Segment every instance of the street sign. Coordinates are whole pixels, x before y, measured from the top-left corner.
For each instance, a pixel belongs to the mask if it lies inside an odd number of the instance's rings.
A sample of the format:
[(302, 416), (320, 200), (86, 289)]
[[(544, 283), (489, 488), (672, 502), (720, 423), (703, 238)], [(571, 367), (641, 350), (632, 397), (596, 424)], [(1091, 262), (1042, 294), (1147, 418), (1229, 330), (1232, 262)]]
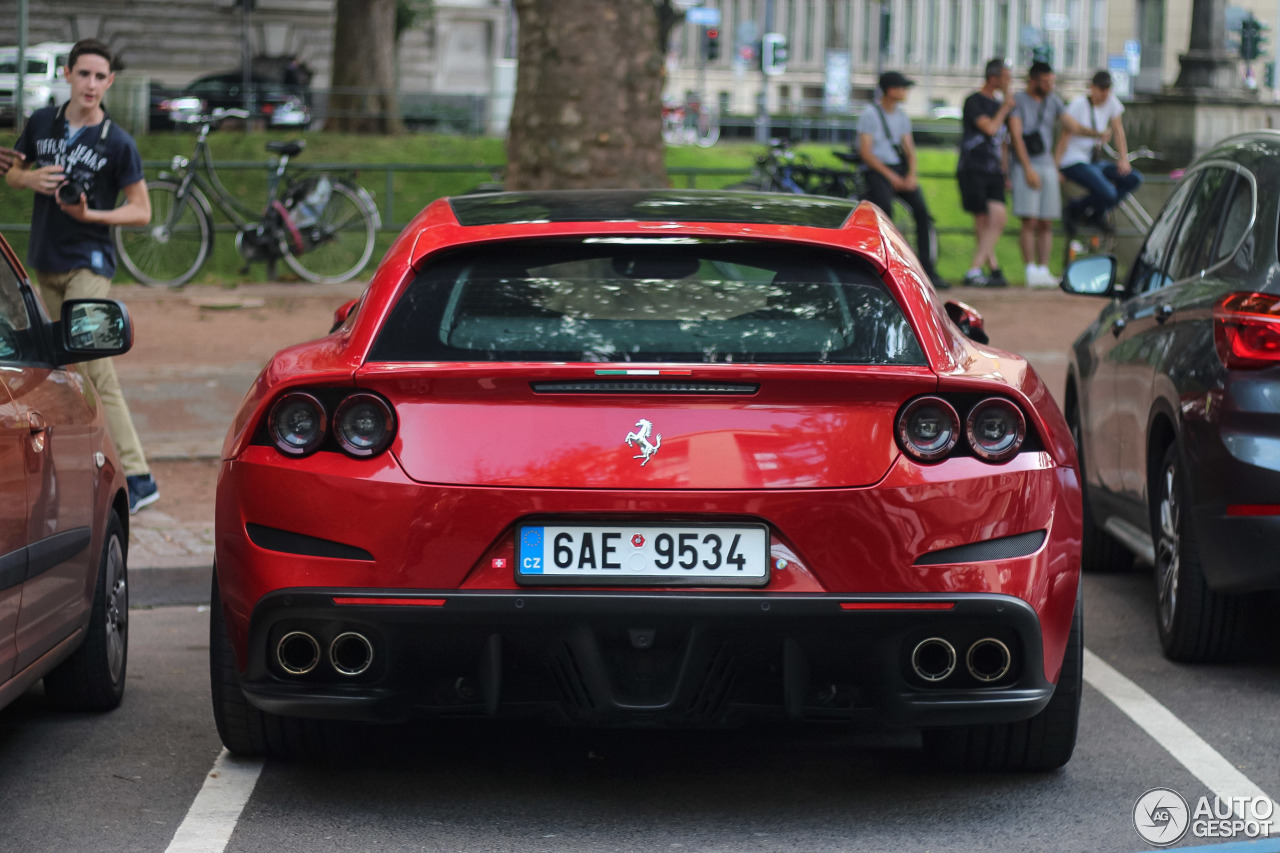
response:
[(1130, 76), (1136, 77), (1141, 72), (1141, 45), (1139, 41), (1132, 39), (1124, 41), (1124, 52), (1128, 65), (1127, 69)]
[(850, 85), (851, 57), (849, 51), (827, 50), (825, 58), (824, 100), (824, 110), (828, 113), (846, 113), (850, 107)]
[(721, 10), (718, 8), (698, 6), (690, 8), (686, 11), (686, 22), (691, 25), (695, 25), (707, 27), (718, 27), (721, 23)]
[(1068, 30), (1070, 25), (1068, 15), (1057, 13), (1045, 12), (1042, 17), (1042, 26), (1045, 31), (1055, 32)]
[(1113, 86), (1112, 90), (1116, 97), (1122, 99), (1128, 99), (1132, 97), (1132, 81), (1129, 71), (1129, 59), (1123, 55), (1108, 55), (1108, 70), (1111, 76)]

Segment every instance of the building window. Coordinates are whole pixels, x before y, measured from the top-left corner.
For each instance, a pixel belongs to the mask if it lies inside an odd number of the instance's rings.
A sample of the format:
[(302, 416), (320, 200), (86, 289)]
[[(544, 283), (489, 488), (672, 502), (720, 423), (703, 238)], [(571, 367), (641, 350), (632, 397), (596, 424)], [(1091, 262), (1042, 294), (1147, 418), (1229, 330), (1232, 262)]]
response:
[(1008, 42), (1009, 20), (1009, 0), (997, 0), (994, 21), (993, 58), (1004, 58), (1008, 56), (1009, 46)]
[(816, 36), (814, 24), (816, 17), (814, 0), (805, 0), (804, 9), (804, 17), (800, 24), (802, 35), (802, 61), (806, 64), (812, 64), (814, 60), (814, 52)]
[(976, 68), (981, 66), (984, 61), (983, 50), (984, 36), (983, 32), (984, 24), (983, 15), (986, 4), (985, 0), (979, 0), (972, 5), (970, 56), (970, 66)]
[(1080, 53), (1080, 36), (1083, 26), (1081, 15), (1080, 0), (1067, 0), (1066, 7), (1066, 14), (1068, 21), (1068, 27), (1065, 33), (1063, 65), (1063, 69), (1073, 69), (1078, 66)]
[(903, 7), (903, 45), (904, 49), (903, 62), (910, 65), (918, 63), (918, 51), (916, 39), (916, 0), (904, 0)]
[(937, 40), (938, 36), (940, 10), (938, 0), (927, 0), (927, 15), (925, 23), (926, 34), (925, 41), (925, 53), (924, 64), (928, 67), (937, 64), (938, 48)]
[(1088, 63), (1090, 70), (1096, 70), (1104, 68), (1105, 63), (1106, 7), (1106, 0), (1093, 0), (1092, 6)]
[(958, 66), (960, 61), (961, 25), (961, 16), (962, 12), (959, 0), (950, 0), (947, 24), (947, 65), (953, 68)]

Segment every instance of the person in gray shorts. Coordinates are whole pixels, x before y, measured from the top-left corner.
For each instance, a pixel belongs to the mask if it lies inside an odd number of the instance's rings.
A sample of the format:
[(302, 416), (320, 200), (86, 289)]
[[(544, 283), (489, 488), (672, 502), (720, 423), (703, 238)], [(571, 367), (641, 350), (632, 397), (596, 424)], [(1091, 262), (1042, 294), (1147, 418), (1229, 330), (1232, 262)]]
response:
[(1021, 218), (1020, 243), (1025, 265), (1026, 284), (1030, 287), (1055, 287), (1058, 282), (1048, 269), (1048, 260), (1052, 251), (1054, 221), (1061, 218), (1061, 196), (1059, 176), (1053, 153), (1054, 129), (1066, 106), (1054, 90), (1055, 75), (1047, 62), (1036, 62), (1030, 67), (1026, 89), (1014, 95), (1015, 105), (1008, 119), (1009, 137), (1013, 155), (1011, 175), (1014, 216)]

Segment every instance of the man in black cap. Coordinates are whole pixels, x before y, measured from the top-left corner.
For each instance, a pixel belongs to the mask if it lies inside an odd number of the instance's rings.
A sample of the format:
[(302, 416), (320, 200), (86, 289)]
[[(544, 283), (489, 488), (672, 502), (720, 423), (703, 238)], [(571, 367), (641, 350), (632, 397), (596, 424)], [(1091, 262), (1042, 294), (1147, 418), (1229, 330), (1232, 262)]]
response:
[(897, 71), (888, 71), (879, 78), (880, 102), (871, 104), (861, 112), (858, 124), (858, 151), (862, 161), (867, 185), (866, 198), (891, 216), (893, 199), (897, 195), (910, 209), (915, 219), (917, 232), (917, 255), (935, 289), (945, 289), (950, 285), (936, 273), (936, 241), (932, 218), (920, 188), (917, 176), (917, 161), (910, 120), (901, 106), (907, 96), (907, 88), (915, 83)]

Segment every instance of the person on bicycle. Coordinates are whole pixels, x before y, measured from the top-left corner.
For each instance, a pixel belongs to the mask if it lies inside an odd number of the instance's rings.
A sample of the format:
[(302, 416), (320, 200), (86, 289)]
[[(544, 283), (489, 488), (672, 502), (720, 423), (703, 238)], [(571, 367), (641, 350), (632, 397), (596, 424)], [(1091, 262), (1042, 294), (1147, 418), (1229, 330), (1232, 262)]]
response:
[(1049, 63), (1038, 61), (1031, 65), (1025, 90), (1014, 94), (1014, 108), (1008, 119), (1009, 139), (1013, 155), (1010, 169), (1014, 215), (1021, 219), (1020, 245), (1025, 265), (1026, 284), (1030, 287), (1055, 287), (1058, 283), (1047, 266), (1053, 243), (1053, 222), (1061, 217), (1061, 201), (1058, 171), (1053, 156), (1054, 129), (1066, 106), (1054, 91), (1055, 75)]
[[(132, 137), (112, 121), (101, 102), (114, 81), (109, 48), (99, 40), (87, 39), (75, 43), (63, 72), (72, 89), (69, 102), (34, 111), (16, 145), (21, 158), (14, 161), (5, 178), (9, 186), (35, 192), (27, 260), (52, 318), (59, 318), (64, 299), (107, 297), (116, 262), (110, 226), (146, 226), (152, 214), (140, 156)], [(153, 503), (160, 497), (110, 359), (85, 362), (81, 368), (101, 400), (111, 434), (127, 476), (130, 513)], [(117, 208), (119, 194), (123, 193), (126, 202)]]
[[(1016, 104), (1010, 90), (1012, 79), (1011, 72), (1004, 59), (992, 59), (985, 66), (983, 88), (969, 96), (963, 106), (962, 135), (957, 175), (963, 209), (974, 217), (976, 245), (970, 269), (966, 272), (963, 283), (967, 286), (1003, 287), (1008, 284), (1001, 270), (995, 249), (1007, 220), (1006, 197), (1006, 173), (1003, 141), (1005, 122)], [(990, 272), (983, 273), (984, 263)]]
[[(1092, 78), (1088, 93), (1075, 98), (1067, 108), (1062, 120), (1064, 131), (1058, 143), (1058, 162), (1062, 175), (1085, 189), (1087, 195), (1066, 205), (1063, 221), (1068, 234), (1074, 233), (1080, 223), (1084, 222), (1106, 233), (1114, 232), (1108, 213), (1143, 182), (1143, 176), (1130, 166), (1127, 141), (1121, 119), (1125, 108), (1112, 91), (1112, 77), (1107, 71), (1099, 71)], [(1117, 154), (1116, 163), (1104, 162), (1103, 145), (1112, 141)]]
[(946, 289), (950, 285), (936, 272), (933, 222), (917, 178), (917, 160), (910, 119), (901, 105), (907, 97), (907, 89), (915, 83), (897, 71), (888, 71), (879, 77), (880, 100), (862, 111), (857, 125), (858, 149), (867, 185), (866, 199), (890, 216), (894, 197), (899, 197), (911, 210), (917, 226), (917, 252), (919, 260), (935, 289)]

